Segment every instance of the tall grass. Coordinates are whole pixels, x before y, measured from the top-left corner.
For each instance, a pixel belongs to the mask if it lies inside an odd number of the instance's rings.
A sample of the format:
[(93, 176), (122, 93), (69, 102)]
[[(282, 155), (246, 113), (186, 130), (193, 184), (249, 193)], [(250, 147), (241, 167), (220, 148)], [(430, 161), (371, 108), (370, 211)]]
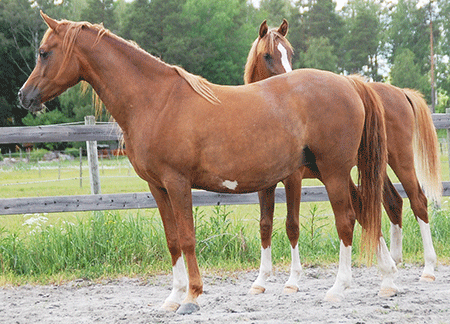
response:
[[(144, 275), (170, 271), (171, 265), (163, 228), (158, 212), (154, 211), (145, 215), (140, 212), (92, 212), (88, 217), (80, 218), (73, 222), (63, 220), (57, 223), (49, 223), (46, 215), (25, 215), (21, 228), (12, 229), (0, 228), (0, 282), (48, 282), (57, 279), (113, 277), (123, 275)], [(260, 250), (259, 227), (257, 219), (246, 220), (236, 215), (233, 206), (194, 207), (198, 259), (200, 267), (204, 269), (219, 269), (234, 270), (259, 267)], [(338, 261), (339, 243), (332, 215), (323, 215), (315, 204), (301, 220), (299, 247), (302, 263), (308, 265), (320, 265)], [(448, 262), (450, 258), (450, 212), (446, 210), (434, 211), (430, 212), (432, 233), (437, 254), (441, 262)], [(423, 262), (422, 242), (418, 225), (411, 212), (407, 211), (404, 218), (404, 262)], [(285, 233), (284, 220), (278, 220), (274, 227), (272, 245), (274, 263), (286, 268), (290, 261), (289, 242)], [(355, 256), (359, 255), (359, 243), (360, 229), (359, 224), (356, 228), (353, 252)], [(383, 222), (383, 231), (389, 245), (389, 222), (385, 216)]]

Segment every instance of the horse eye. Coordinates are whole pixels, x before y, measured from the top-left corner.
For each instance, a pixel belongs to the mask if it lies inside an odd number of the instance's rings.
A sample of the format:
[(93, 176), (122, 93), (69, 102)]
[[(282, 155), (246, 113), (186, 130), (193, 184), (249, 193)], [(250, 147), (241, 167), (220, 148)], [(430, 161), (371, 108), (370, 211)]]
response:
[(272, 56), (268, 53), (266, 53), (265, 55), (264, 53), (264, 58), (265, 60), (270, 61), (272, 60)]
[(45, 59), (47, 59), (50, 53), (51, 52), (47, 52), (43, 50), (40, 50), (39, 53), (40, 58)]

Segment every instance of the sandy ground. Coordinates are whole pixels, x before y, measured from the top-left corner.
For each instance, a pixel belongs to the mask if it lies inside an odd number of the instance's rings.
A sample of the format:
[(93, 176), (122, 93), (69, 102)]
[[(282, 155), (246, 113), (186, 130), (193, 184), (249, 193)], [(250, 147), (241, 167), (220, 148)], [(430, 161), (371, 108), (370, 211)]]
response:
[(408, 265), (399, 268), (397, 284), (401, 290), (395, 297), (383, 298), (377, 296), (380, 279), (376, 268), (353, 268), (353, 279), (351, 288), (346, 291), (346, 300), (339, 303), (323, 302), (324, 295), (334, 282), (337, 267), (321, 268), (306, 268), (300, 284), (300, 292), (287, 296), (281, 294), (288, 273), (276, 271), (270, 279), (265, 293), (257, 296), (248, 295), (247, 292), (257, 275), (256, 271), (229, 273), (225, 275), (204, 274), (204, 294), (199, 298), (200, 310), (192, 315), (179, 315), (160, 311), (159, 307), (169, 294), (171, 287), (171, 275), (156, 276), (146, 280), (125, 278), (98, 283), (80, 280), (57, 286), (28, 286), (0, 288), (0, 323), (67, 323), (71, 324), (82, 323), (299, 323), (450, 323), (450, 266), (440, 265), (436, 272), (437, 280), (432, 283), (423, 283), (418, 281), (422, 268)]

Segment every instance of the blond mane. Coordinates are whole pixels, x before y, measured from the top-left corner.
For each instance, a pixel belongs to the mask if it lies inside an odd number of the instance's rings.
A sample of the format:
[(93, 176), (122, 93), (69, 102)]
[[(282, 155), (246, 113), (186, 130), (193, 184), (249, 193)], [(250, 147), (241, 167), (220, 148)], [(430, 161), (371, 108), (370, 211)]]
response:
[(245, 66), (244, 79), (245, 85), (251, 82), (253, 72), (257, 63), (257, 58), (259, 53), (264, 52), (273, 55), (275, 50), (275, 44), (278, 39), (285, 47), (287, 47), (293, 53), (293, 48), (289, 41), (274, 28), (274, 29), (269, 30), (265, 36), (261, 38), (259, 37), (254, 41), (248, 55), (247, 62)]

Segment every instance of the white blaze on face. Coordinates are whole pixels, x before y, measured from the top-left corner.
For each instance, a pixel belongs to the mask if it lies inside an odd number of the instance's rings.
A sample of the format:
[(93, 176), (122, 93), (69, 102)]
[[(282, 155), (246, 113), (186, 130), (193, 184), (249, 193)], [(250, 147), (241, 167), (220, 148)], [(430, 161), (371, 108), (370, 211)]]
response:
[(238, 185), (238, 183), (239, 182), (235, 181), (226, 180), (221, 184), (225, 187), (231, 190), (235, 190)]
[(291, 72), (292, 70), (291, 64), (289, 62), (287, 51), (285, 47), (280, 43), (279, 43), (277, 47), (281, 54), (281, 58), (282, 64), (286, 72)]

